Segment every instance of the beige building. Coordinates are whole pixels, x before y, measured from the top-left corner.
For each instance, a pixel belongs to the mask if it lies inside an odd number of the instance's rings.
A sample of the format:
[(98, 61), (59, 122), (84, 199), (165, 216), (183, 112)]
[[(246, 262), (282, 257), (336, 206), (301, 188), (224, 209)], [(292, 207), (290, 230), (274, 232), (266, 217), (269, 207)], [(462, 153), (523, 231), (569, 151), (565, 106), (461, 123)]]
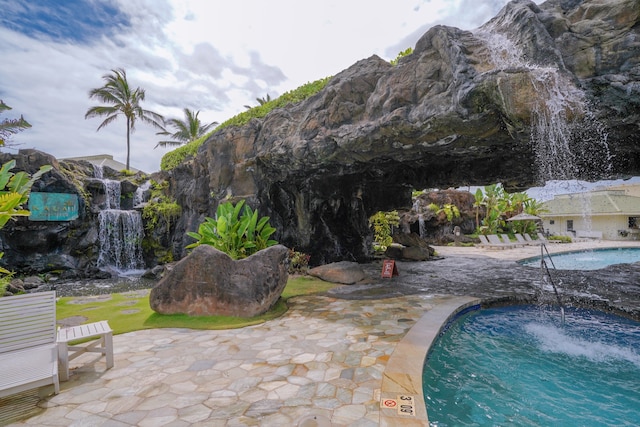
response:
[(590, 192), (559, 195), (553, 199), (544, 203), (544, 207), (548, 212), (540, 214), (543, 219), (544, 230), (552, 234), (564, 233), (568, 232), (579, 238), (583, 237), (608, 240), (640, 240), (640, 185), (612, 187), (602, 190), (595, 190)]
[[(97, 166), (104, 166), (119, 171), (126, 169), (126, 164), (125, 164), (114, 159), (112, 155), (104, 154), (95, 155), (85, 156), (67, 158), (65, 159), (72, 160), (84, 160)], [(133, 172), (139, 172), (139, 170), (135, 168), (130, 166), (130, 170)]]

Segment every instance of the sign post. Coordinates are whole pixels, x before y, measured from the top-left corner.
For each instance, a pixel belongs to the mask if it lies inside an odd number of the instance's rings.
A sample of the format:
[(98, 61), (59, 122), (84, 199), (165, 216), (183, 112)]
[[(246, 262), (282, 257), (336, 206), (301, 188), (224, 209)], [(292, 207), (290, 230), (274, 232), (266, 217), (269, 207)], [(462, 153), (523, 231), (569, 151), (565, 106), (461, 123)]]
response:
[(397, 267), (394, 260), (384, 260), (382, 270), (382, 275), (381, 273), (382, 278), (392, 278), (393, 276), (397, 276), (399, 275)]

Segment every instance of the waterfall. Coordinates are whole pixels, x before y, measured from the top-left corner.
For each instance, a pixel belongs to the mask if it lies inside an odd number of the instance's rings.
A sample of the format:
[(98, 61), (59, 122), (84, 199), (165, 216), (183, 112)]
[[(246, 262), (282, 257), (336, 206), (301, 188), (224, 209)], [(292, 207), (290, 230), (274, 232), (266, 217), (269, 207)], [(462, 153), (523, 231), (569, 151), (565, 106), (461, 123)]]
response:
[(487, 46), (493, 69), (487, 72), (503, 71), (507, 72), (524, 71), (529, 76), (535, 95), (530, 101), (532, 108), (530, 141), (534, 150), (540, 181), (565, 180), (581, 177), (589, 177), (593, 170), (598, 170), (597, 175), (610, 173), (612, 156), (607, 141), (607, 134), (590, 109), (583, 91), (575, 85), (566, 73), (561, 72), (557, 67), (537, 65), (526, 60), (522, 52), (508, 36), (504, 34), (494, 25), (488, 25), (474, 34)]
[(146, 181), (141, 185), (137, 188), (133, 198), (133, 205), (134, 209), (137, 206), (141, 205), (145, 200), (146, 195), (145, 193), (150, 189), (151, 185), (151, 181), (149, 180), (147, 181)]
[(98, 267), (110, 267), (120, 272), (144, 269), (144, 263), (141, 244), (144, 234), (142, 220), (140, 212), (133, 210), (120, 210), (121, 188), (120, 181), (104, 179), (101, 166), (94, 166), (94, 176), (102, 181), (104, 188), (105, 196), (104, 209), (98, 213), (99, 229), (99, 246)]
[[(540, 182), (546, 182), (552, 180), (568, 180), (578, 178), (586, 179), (610, 174), (612, 169), (612, 155), (607, 142), (607, 135), (602, 125), (595, 117), (589, 106), (585, 93), (564, 73), (556, 66), (534, 64), (526, 60), (522, 52), (506, 34), (501, 33), (497, 26), (489, 24), (474, 34), (486, 45), (494, 69), (487, 72), (505, 71), (505, 73), (516, 72), (524, 72), (529, 76), (534, 96), (529, 100), (531, 107), (531, 127), (530, 142), (534, 153)], [(591, 232), (591, 199), (584, 194), (582, 196), (583, 212), (583, 228)]]
[(119, 271), (134, 270), (138, 270), (144, 268), (144, 264), (142, 253), (141, 243), (144, 236), (141, 216), (139, 212), (135, 211), (127, 211), (112, 209), (100, 211), (98, 216), (99, 222), (99, 230), (100, 249), (98, 261), (98, 267), (113, 267)]
[(424, 238), (426, 234), (426, 230), (424, 217), (423, 214), (419, 214), (418, 216), (419, 228), (419, 234), (421, 238)]

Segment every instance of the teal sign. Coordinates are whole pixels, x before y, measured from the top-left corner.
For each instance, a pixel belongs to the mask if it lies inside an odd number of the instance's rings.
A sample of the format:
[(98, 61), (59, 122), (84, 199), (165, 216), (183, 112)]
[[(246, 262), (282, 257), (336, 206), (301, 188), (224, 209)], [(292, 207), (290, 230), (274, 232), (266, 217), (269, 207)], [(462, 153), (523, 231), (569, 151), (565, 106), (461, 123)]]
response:
[(62, 193), (47, 193), (31, 192), (28, 201), (28, 209), (30, 212), (29, 220), (34, 221), (70, 221), (78, 218), (78, 196), (74, 194)]

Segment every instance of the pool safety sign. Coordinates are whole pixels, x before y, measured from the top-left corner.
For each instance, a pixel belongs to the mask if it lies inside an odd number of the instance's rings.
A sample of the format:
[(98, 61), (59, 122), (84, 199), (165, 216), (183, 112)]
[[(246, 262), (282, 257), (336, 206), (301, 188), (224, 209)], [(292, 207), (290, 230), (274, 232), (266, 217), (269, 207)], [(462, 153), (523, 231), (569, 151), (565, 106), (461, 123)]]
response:
[(410, 395), (398, 395), (396, 399), (388, 398), (384, 398), (380, 400), (381, 408), (386, 409), (396, 409), (398, 414), (398, 415), (411, 416), (415, 416), (415, 403), (414, 396)]
[(392, 278), (393, 276), (397, 276), (399, 275), (397, 267), (394, 260), (384, 260), (383, 263), (382, 271), (381, 276), (383, 278)]
[(78, 218), (78, 197), (76, 194), (60, 193), (51, 193), (31, 192), (28, 201), (28, 210), (30, 211), (29, 220), (34, 221), (70, 221)]

